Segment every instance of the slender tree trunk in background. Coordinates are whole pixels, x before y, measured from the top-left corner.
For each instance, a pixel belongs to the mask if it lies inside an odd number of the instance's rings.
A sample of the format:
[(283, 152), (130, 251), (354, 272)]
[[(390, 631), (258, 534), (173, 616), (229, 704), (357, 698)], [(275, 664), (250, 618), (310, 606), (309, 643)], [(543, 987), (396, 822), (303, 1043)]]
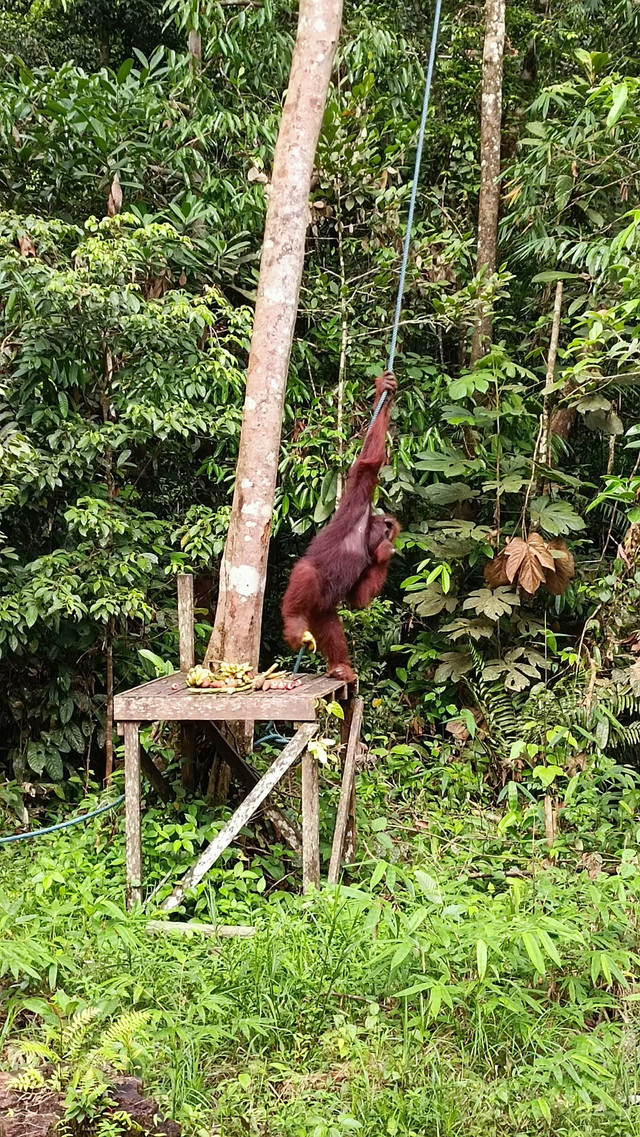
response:
[[(105, 645), (105, 781), (109, 781), (113, 771), (114, 694), (113, 645), (115, 633), (115, 617), (110, 616), (107, 623), (104, 645)], [(107, 425), (111, 419), (110, 390), (113, 378), (114, 367), (112, 354), (105, 338), (103, 342), (103, 374), (100, 395), (101, 410), (103, 423)], [(113, 456), (111, 448), (108, 444), (104, 452), (107, 499), (110, 506), (115, 498), (115, 485), (113, 473)], [(112, 536), (109, 536), (108, 549), (112, 548)]]
[(109, 783), (113, 770), (113, 741), (114, 719), (114, 695), (113, 660), (114, 620), (111, 616), (108, 621), (105, 644), (105, 686), (106, 690), (105, 709), (105, 781)]
[(110, 62), (110, 39), (108, 31), (105, 29), (100, 32), (98, 39), (98, 65), (100, 68), (108, 66)]
[(250, 354), (231, 520), (220, 572), (220, 588), (214, 628), (205, 659), (217, 658), (258, 664), (270, 529), (276, 483), (288, 366), (296, 319), (309, 213), (309, 194), (316, 147), (323, 117), (342, 14), (342, 0), (300, 0), (299, 20), (288, 89), (275, 150), (271, 190), (268, 204)]
[[(521, 524), (524, 530), (530, 498), (538, 493), (539, 473), (539, 466), (549, 467), (551, 462), (552, 410), (552, 398), (560, 330), (562, 309), (563, 287), (562, 281), (557, 281), (549, 349), (543, 395), (543, 404), (538, 431), (533, 453), (531, 475), (524, 498), (521, 513)], [(548, 480), (543, 486), (544, 492), (549, 492)]]
[(190, 65), (195, 74), (199, 72), (202, 59), (202, 43), (201, 34), (191, 29), (188, 34), (188, 50), (190, 57)]
[(340, 186), (339, 181), (335, 187), (337, 210), (337, 228), (340, 275), (341, 338), (339, 364), (337, 400), (337, 415), (336, 426), (338, 438), (338, 452), (339, 458), (336, 491), (336, 507), (341, 500), (344, 487), (343, 460), (344, 456), (344, 445), (343, 430), (345, 385), (347, 362), (348, 334), (348, 305), (346, 273), (344, 255), (344, 226), (342, 218)]
[[(480, 185), (479, 196), (477, 272), (484, 270), (485, 279), (495, 273), (497, 266), (497, 234), (500, 198), (500, 181), (503, 59), (505, 36), (505, 0), (485, 0), (485, 34), (483, 55), (480, 160)], [(480, 302), (472, 338), (471, 357), (472, 365), (486, 353), (492, 337), (492, 312), (489, 306)]]
[[(105, 781), (109, 781), (113, 771), (114, 694), (113, 646), (116, 627), (115, 618), (110, 616), (107, 624), (105, 640)], [(102, 340), (103, 373), (100, 388), (100, 401), (102, 420), (105, 426), (111, 422), (112, 414), (110, 396), (114, 372), (114, 360), (105, 331)], [(123, 198), (118, 172), (116, 171), (111, 182), (107, 203), (107, 215), (111, 217), (117, 215), (121, 210)], [(111, 446), (106, 444), (104, 455), (107, 499), (110, 506), (115, 500), (115, 484), (113, 468), (113, 456)], [(111, 534), (108, 546), (110, 550), (114, 541)]]
[(550, 466), (551, 460), (551, 416), (554, 380), (561, 320), (563, 289), (563, 281), (557, 281), (556, 289), (552, 327), (543, 398), (543, 408), (540, 431), (540, 442), (538, 460), (541, 465)]

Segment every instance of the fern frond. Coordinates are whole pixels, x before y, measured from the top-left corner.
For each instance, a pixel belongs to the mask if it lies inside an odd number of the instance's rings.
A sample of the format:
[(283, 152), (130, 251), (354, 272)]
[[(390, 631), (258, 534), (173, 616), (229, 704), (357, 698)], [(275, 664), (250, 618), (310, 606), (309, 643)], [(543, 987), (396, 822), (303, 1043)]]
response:
[(128, 1048), (134, 1039), (141, 1034), (149, 1023), (150, 1015), (148, 1011), (142, 1010), (135, 1010), (123, 1014), (106, 1029), (101, 1038), (100, 1049), (122, 1045)]
[(498, 687), (495, 683), (489, 684), (483, 679), (484, 660), (471, 639), (469, 639), (469, 651), (474, 664), (475, 674), (473, 679), (466, 677), (467, 682), (486, 721), (490, 734), (494, 741), (508, 744), (518, 738), (520, 733), (514, 697), (503, 687)]
[(33, 1065), (33, 1059), (43, 1060), (46, 1062), (54, 1062), (58, 1060), (58, 1056), (50, 1046), (43, 1042), (33, 1039), (21, 1039), (19, 1043), (11, 1044), (7, 1051), (7, 1055), (11, 1064), (24, 1064)]
[(73, 1062), (78, 1056), (86, 1040), (92, 1024), (100, 1012), (94, 1007), (88, 1006), (76, 1012), (69, 1021), (64, 1033), (62, 1057), (64, 1061)]
[(45, 1079), (42, 1073), (35, 1067), (28, 1067), (10, 1079), (8, 1085), (10, 1090), (17, 1093), (25, 1093), (45, 1087)]

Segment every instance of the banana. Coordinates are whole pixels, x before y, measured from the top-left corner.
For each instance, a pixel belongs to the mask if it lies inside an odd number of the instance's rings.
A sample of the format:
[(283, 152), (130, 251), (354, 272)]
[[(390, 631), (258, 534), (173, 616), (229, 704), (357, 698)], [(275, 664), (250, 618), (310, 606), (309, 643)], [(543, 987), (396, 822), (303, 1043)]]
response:
[(274, 664), (262, 674), (256, 673), (250, 662), (231, 663), (224, 661), (215, 661), (211, 669), (197, 664), (187, 672), (186, 679), (187, 686), (191, 689), (229, 693), (235, 693), (269, 688), (272, 680), (276, 680), (275, 689), (292, 689), (284, 682), (288, 678), (287, 673)]

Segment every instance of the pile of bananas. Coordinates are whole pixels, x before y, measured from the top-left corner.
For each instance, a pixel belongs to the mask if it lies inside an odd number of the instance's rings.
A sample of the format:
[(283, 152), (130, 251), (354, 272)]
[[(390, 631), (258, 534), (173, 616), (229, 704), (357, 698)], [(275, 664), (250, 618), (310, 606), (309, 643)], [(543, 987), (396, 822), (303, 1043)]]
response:
[(214, 670), (199, 665), (190, 669), (186, 677), (187, 686), (199, 690), (209, 690), (224, 691), (228, 693), (253, 690), (255, 678), (253, 670), (249, 664), (231, 664), (224, 662), (216, 663)]
[(300, 685), (302, 680), (288, 677), (286, 671), (278, 671), (276, 663), (264, 673), (256, 673), (249, 663), (234, 664), (223, 661), (216, 661), (213, 669), (198, 665), (189, 670), (186, 677), (187, 687), (197, 691), (214, 691), (218, 693), (243, 693), (255, 690), (291, 690)]

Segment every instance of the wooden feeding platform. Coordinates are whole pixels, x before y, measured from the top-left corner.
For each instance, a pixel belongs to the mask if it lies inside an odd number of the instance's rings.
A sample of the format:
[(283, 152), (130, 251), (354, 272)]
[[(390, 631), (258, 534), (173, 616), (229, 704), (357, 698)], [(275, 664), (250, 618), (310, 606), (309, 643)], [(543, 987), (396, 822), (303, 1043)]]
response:
[(187, 687), (185, 672), (178, 671), (171, 675), (152, 680), (115, 697), (114, 716), (117, 722), (179, 721), (192, 723), (214, 721), (275, 721), (316, 722), (316, 700), (331, 697), (340, 701), (347, 700), (348, 693), (344, 682), (324, 675), (298, 674), (295, 678), (301, 681), (301, 685), (290, 691), (277, 690), (261, 691), (234, 694), (218, 693), (210, 689), (202, 690)]
[[(272, 822), (279, 836), (302, 854), (303, 886), (308, 889), (320, 881), (318, 776), (318, 761), (308, 745), (318, 729), (319, 710), (324, 699), (338, 700), (343, 706), (344, 718), (341, 727), (343, 777), (328, 877), (335, 884), (343, 857), (352, 860), (355, 846), (354, 787), (355, 764), (362, 717), (362, 702), (342, 681), (325, 675), (298, 674), (299, 685), (292, 689), (227, 693), (187, 687), (186, 673), (194, 664), (193, 609), (193, 577), (184, 574), (178, 578), (178, 593), (181, 669), (170, 676), (163, 676), (115, 696), (114, 717), (119, 734), (124, 734), (127, 902), (129, 907), (142, 900), (141, 773), (145, 773), (162, 799), (171, 800), (171, 790), (158, 769), (140, 747), (139, 732), (141, 725), (157, 721), (181, 723), (183, 759), (193, 758), (193, 732), (197, 723), (203, 727), (219, 758), (228, 764), (247, 794), (230, 819), (180, 880), (162, 907), (169, 912), (180, 904), (187, 889), (196, 885), (259, 809)], [(216, 724), (269, 722), (295, 724), (295, 733), (262, 776), (238, 753)], [(281, 779), (299, 758), (302, 766), (302, 832), (269, 797)]]

